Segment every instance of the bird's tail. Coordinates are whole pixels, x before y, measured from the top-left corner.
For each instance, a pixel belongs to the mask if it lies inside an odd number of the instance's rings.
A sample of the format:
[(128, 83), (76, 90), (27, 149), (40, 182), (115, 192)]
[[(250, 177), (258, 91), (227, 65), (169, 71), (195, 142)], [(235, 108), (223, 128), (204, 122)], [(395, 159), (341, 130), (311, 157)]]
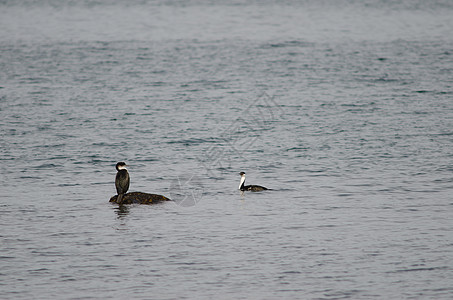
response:
[(124, 194), (118, 194), (117, 201), (116, 202), (120, 205), (122, 205), (123, 199)]

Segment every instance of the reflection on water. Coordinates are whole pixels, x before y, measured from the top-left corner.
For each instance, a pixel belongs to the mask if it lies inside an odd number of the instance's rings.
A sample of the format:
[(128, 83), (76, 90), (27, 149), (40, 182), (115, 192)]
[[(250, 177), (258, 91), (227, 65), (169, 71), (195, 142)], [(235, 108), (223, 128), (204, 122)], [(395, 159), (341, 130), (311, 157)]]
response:
[[(119, 205), (116, 209), (115, 207), (115, 211), (118, 216), (118, 219), (122, 219), (128, 215), (129, 213), (129, 206), (127, 205)], [(112, 205), (114, 205), (113, 203)]]

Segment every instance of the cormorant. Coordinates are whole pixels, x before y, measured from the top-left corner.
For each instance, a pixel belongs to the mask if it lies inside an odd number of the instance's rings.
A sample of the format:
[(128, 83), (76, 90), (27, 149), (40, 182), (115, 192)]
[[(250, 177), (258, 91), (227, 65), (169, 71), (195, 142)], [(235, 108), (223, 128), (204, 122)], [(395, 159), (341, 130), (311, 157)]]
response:
[(115, 184), (118, 196), (117, 203), (120, 205), (122, 205), (123, 198), (124, 194), (128, 191), (130, 183), (130, 179), (129, 174), (126, 168), (126, 166), (127, 166), (125, 162), (119, 162), (116, 164), (117, 176), (116, 174)]

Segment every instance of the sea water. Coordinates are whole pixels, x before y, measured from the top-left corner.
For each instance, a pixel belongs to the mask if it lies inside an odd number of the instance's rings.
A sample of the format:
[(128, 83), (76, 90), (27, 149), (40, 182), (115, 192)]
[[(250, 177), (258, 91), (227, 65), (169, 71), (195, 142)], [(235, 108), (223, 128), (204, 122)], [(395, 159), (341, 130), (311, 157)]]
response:
[[(0, 126), (1, 134), (0, 299), (451, 299), (453, 295), (453, 100), (453, 2), (445, 1), (54, 1), (0, 1)], [(150, 206), (118, 206), (108, 202), (115, 193), (115, 164), (120, 160), (130, 164), (131, 190), (165, 195), (174, 201)], [(273, 190), (260, 193), (239, 193), (240, 171), (246, 172), (246, 184), (260, 184)]]

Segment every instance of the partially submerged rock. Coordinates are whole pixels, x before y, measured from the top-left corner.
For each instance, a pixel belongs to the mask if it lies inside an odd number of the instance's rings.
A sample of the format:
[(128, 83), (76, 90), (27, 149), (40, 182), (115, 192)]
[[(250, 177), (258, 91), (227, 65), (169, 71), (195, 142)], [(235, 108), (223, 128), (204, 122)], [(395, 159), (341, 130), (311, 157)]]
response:
[[(161, 195), (144, 193), (140, 192), (130, 192), (132, 193), (127, 193), (123, 195), (123, 203), (121, 204), (153, 204), (165, 201), (171, 201), (171, 199)], [(118, 195), (114, 195), (116, 196), (111, 197), (109, 202), (112, 202), (117, 203), (117, 201)]]

